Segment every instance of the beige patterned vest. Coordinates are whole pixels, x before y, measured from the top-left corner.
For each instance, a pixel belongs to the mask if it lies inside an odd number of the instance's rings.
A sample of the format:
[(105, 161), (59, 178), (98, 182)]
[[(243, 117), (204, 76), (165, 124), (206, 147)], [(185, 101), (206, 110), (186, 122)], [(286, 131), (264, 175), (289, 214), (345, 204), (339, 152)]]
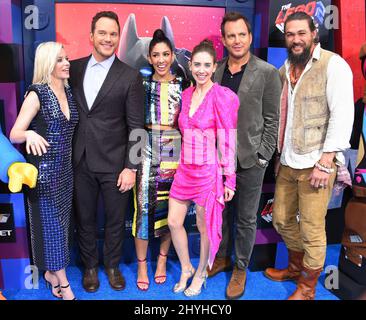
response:
[[(303, 76), (301, 81), (298, 85), (294, 102), (293, 124), (292, 133), (292, 146), (295, 153), (300, 154), (306, 154), (312, 151), (322, 149), (325, 141), (327, 131), (330, 112), (328, 106), (326, 93), (327, 77), (327, 69), (330, 58), (336, 53), (321, 49), (320, 60), (313, 60), (312, 66)], [(280, 74), (283, 85), (286, 80), (287, 82), (285, 65), (280, 68)]]

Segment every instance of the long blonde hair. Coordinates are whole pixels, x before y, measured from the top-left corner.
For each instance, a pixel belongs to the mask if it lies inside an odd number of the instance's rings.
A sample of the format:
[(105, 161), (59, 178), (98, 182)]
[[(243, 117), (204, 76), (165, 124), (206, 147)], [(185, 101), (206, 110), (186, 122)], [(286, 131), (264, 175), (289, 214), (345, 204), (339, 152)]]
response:
[[(61, 43), (51, 41), (42, 43), (37, 47), (35, 55), (34, 70), (33, 79), (32, 84), (46, 84), (51, 85), (51, 75), (57, 62), (57, 59), (63, 46)], [(68, 82), (66, 78), (63, 85), (68, 86)]]

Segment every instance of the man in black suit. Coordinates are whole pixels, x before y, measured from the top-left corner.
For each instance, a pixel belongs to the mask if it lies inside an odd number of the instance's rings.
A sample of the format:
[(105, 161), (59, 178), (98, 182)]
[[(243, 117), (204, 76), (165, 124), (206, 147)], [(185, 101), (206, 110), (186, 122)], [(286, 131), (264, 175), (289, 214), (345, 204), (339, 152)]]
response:
[(73, 156), (75, 192), (75, 206), (78, 236), (81, 258), (85, 268), (83, 279), (83, 288), (89, 292), (94, 292), (99, 288), (98, 271), (97, 222), (97, 201), (99, 192), (102, 192), (105, 214), (104, 265), (111, 287), (116, 290), (123, 290), (125, 286), (125, 281), (118, 267), (121, 258), (124, 229), (124, 216), (128, 204), (129, 194), (135, 183), (137, 162), (137, 157), (132, 159), (130, 152), (135, 143), (129, 140), (130, 131), (143, 128), (143, 103), (144, 91), (139, 73), (122, 62), (114, 55), (119, 44), (120, 34), (120, 27), (117, 15), (109, 10), (98, 13), (93, 17), (90, 38), (93, 45), (92, 55), (71, 62), (70, 79), (75, 99), (77, 103), (80, 119), (74, 138)]

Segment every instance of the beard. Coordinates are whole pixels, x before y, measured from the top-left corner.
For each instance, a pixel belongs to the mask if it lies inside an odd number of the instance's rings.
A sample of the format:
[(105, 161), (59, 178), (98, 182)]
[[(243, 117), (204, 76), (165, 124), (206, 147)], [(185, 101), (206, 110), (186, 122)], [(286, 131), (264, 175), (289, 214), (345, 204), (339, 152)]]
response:
[(287, 49), (288, 55), (288, 59), (290, 63), (294, 65), (298, 65), (305, 66), (309, 60), (311, 55), (311, 46), (306, 46), (301, 54), (294, 54), (292, 51), (292, 47), (288, 48)]

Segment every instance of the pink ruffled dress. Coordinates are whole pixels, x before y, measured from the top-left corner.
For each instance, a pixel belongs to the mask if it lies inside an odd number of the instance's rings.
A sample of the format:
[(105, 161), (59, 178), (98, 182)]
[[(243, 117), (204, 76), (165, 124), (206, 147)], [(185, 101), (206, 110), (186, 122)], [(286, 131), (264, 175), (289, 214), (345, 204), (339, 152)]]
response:
[(222, 225), (222, 212), (224, 208), (224, 185), (235, 191), (236, 182), (235, 161), (237, 116), (239, 105), (239, 100), (236, 94), (229, 89), (215, 83), (207, 93), (204, 99), (191, 118), (189, 112), (194, 87), (187, 88), (182, 94), (182, 109), (178, 121), (182, 136), (182, 147), (179, 163), (170, 192), (170, 197), (180, 200), (190, 200), (205, 208), (205, 215), (206, 227), (210, 244), (210, 249), (208, 265), (211, 268), (220, 244), (222, 237), (221, 229)]

